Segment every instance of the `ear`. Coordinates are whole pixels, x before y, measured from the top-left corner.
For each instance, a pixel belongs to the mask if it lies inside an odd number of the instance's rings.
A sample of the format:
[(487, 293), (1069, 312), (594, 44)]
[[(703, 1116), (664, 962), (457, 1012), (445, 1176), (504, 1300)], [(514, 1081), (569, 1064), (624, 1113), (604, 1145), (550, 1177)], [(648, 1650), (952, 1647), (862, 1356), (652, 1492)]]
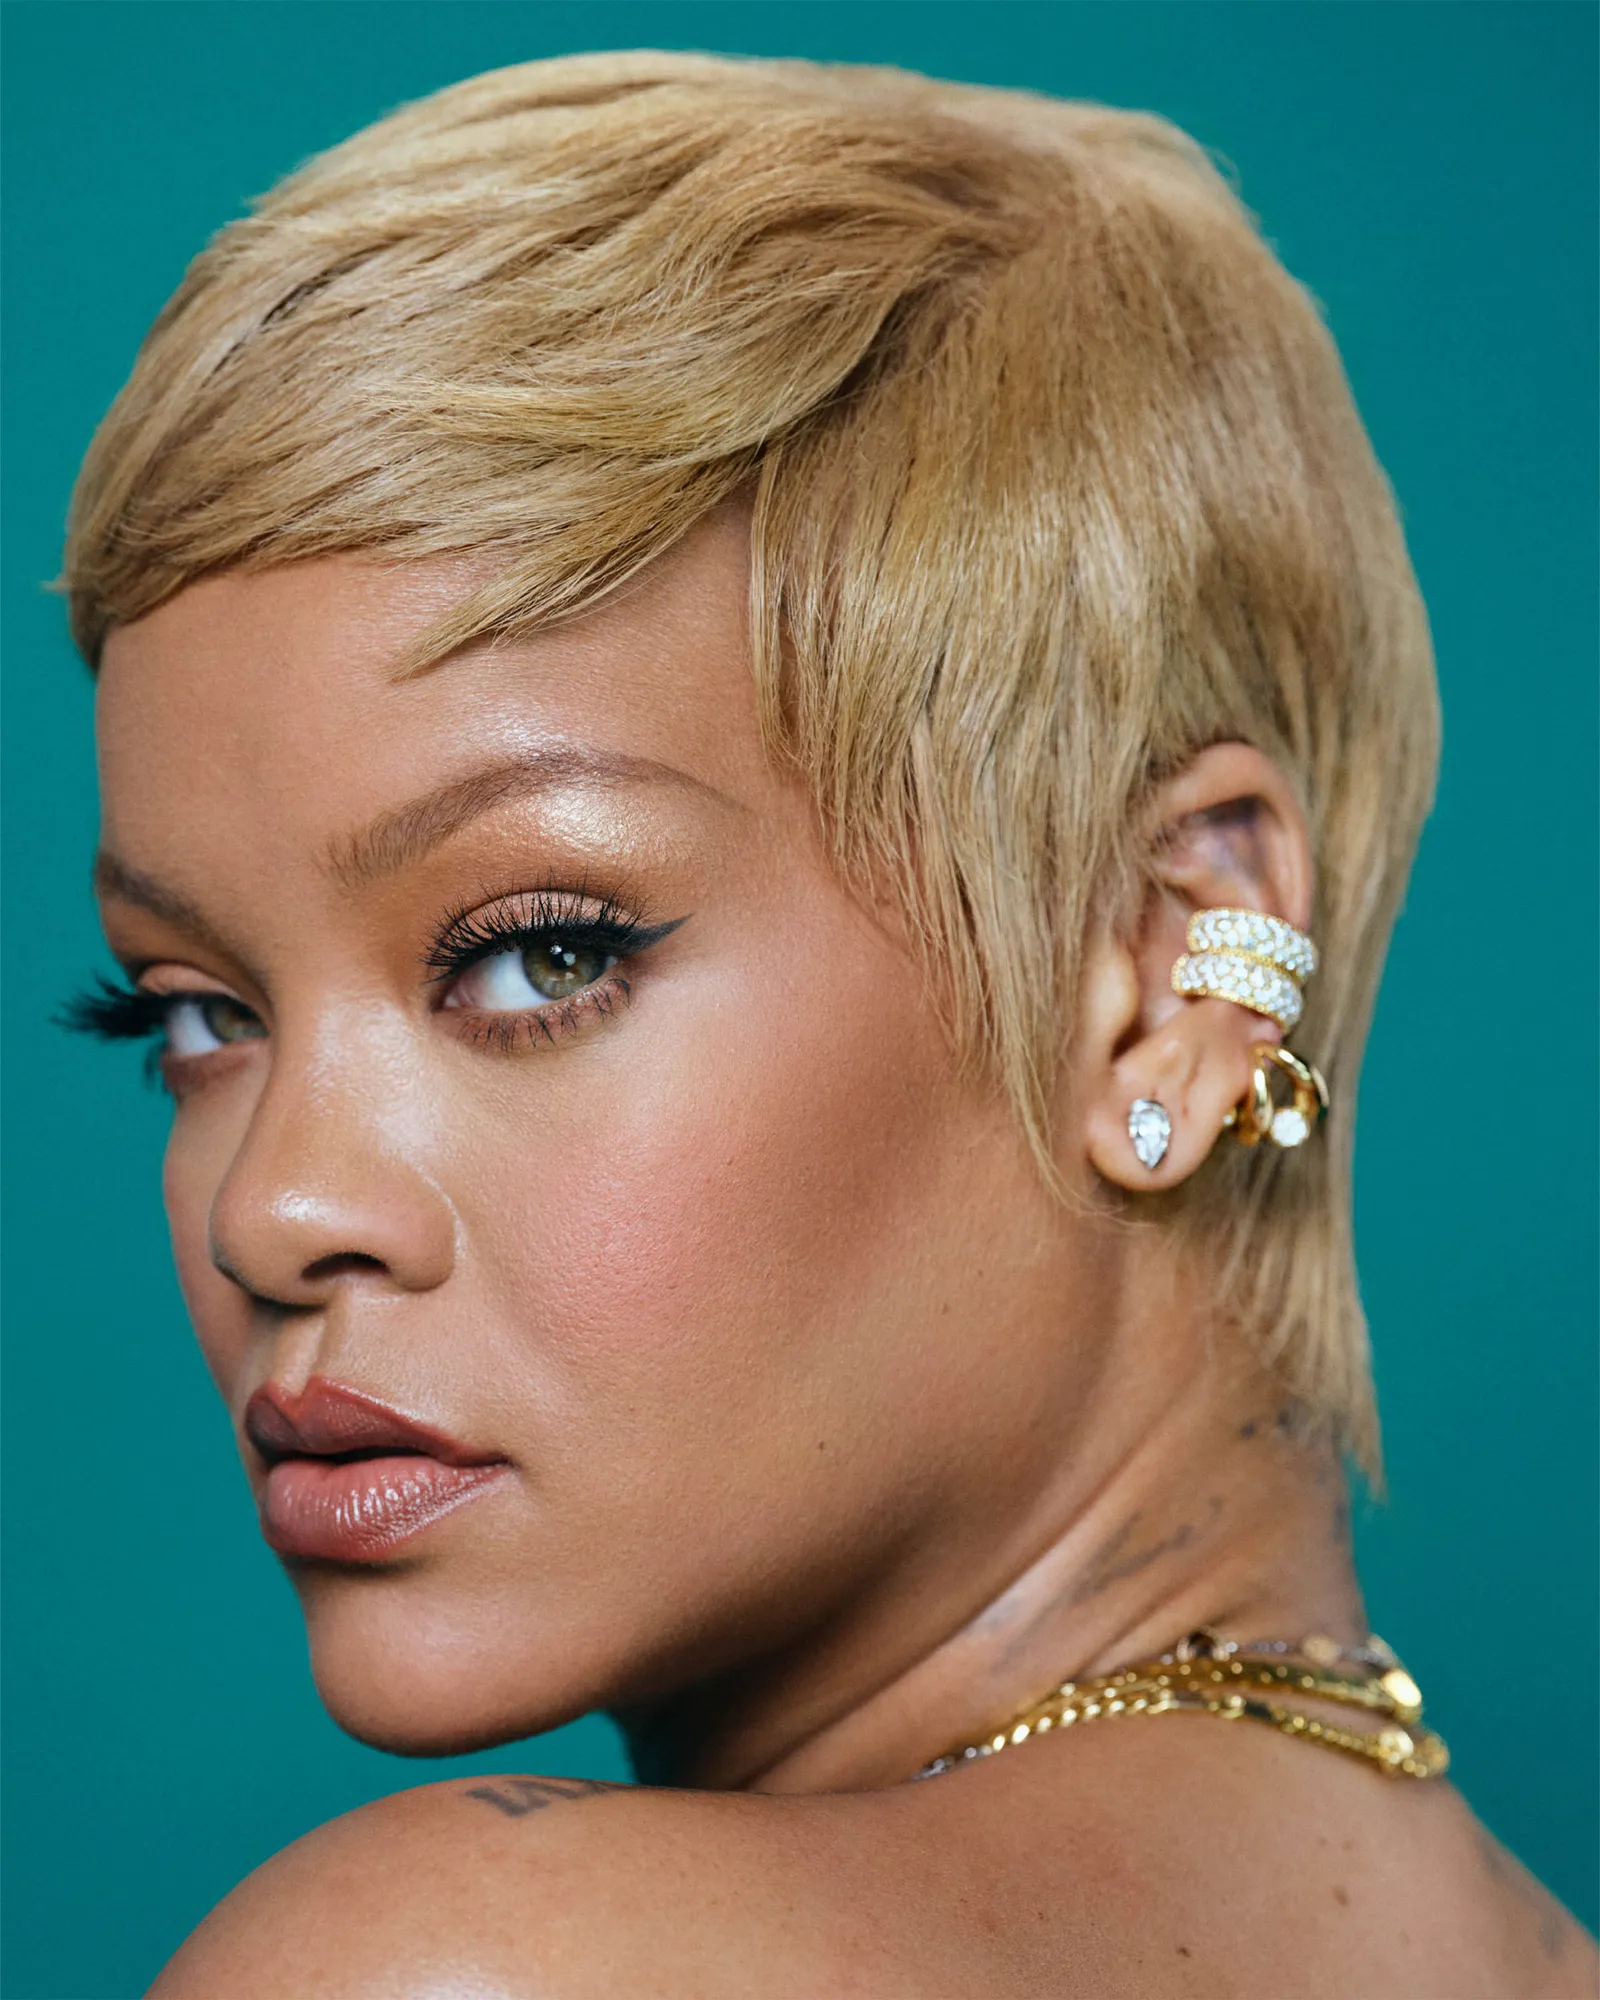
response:
[[(1281, 1040), (1278, 1025), (1227, 1000), (1181, 998), (1170, 988), (1171, 969), (1184, 950), (1187, 921), (1196, 909), (1221, 906), (1261, 910), (1305, 930), (1310, 921), (1313, 875), (1308, 827), (1292, 787), (1271, 760), (1249, 745), (1228, 742), (1207, 748), (1153, 794), (1147, 825), (1149, 863), (1140, 907), (1099, 936), (1089, 955), (1081, 997), (1079, 1085), (1085, 1092), (1085, 1134), (1090, 1162), (1105, 1179), (1133, 1191), (1165, 1190), (1185, 1181), (1204, 1161), (1250, 1084), (1253, 1043)], [(1127, 1129), (1131, 1107), (1140, 1098), (1159, 1102), (1172, 1122), (1167, 1152), (1153, 1171), (1140, 1162)]]

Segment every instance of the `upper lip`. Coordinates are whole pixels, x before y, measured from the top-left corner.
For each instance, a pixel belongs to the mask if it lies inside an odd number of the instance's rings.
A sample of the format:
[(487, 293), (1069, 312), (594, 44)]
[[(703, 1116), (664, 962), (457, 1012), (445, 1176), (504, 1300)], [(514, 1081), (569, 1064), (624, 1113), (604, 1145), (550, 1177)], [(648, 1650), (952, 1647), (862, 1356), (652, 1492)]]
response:
[(242, 1424), (247, 1438), (269, 1466), (289, 1457), (355, 1459), (396, 1453), (426, 1455), (456, 1467), (500, 1462), (502, 1455), (474, 1450), (428, 1424), (406, 1415), (360, 1391), (313, 1376), (298, 1394), (271, 1382), (256, 1390), (247, 1403)]

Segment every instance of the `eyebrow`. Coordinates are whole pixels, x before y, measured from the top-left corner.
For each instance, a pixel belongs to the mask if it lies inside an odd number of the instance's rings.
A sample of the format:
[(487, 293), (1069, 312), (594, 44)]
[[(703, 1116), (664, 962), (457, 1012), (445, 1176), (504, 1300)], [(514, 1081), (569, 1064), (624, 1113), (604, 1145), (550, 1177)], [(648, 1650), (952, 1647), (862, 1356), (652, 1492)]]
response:
[(193, 901), (134, 867), (110, 850), (102, 849), (96, 855), (92, 871), (92, 885), (97, 895), (139, 907), (183, 930), (225, 956), (234, 957), (226, 941)]
[(331, 875), (346, 888), (357, 888), (416, 862), (478, 817), (507, 801), (575, 784), (599, 787), (645, 783), (674, 785), (741, 813), (747, 809), (711, 786), (674, 767), (646, 758), (562, 748), (524, 754), (495, 763), (447, 782), (419, 798), (382, 813), (355, 832), (335, 838), (329, 845), (325, 863)]

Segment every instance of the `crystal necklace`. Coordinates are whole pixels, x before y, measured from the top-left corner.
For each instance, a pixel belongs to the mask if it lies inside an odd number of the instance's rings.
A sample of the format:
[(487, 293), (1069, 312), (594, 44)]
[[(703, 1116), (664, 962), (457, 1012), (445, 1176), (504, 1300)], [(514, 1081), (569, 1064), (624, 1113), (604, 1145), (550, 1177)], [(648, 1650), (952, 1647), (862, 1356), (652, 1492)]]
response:
[[(1448, 1769), (1449, 1752), (1438, 1734), (1422, 1726), (1421, 1693), (1390, 1648), (1375, 1636), (1350, 1649), (1319, 1633), (1295, 1642), (1270, 1640), (1241, 1645), (1200, 1629), (1162, 1656), (1094, 1679), (1066, 1682), (1025, 1709), (989, 1738), (943, 1753), (914, 1775), (926, 1779), (1049, 1732), (1105, 1717), (1194, 1711), (1232, 1720), (1247, 1718), (1268, 1724), (1287, 1735), (1371, 1760), (1387, 1774), (1427, 1779)], [(1325, 1719), (1299, 1706), (1308, 1697), (1382, 1719), (1373, 1729)]]

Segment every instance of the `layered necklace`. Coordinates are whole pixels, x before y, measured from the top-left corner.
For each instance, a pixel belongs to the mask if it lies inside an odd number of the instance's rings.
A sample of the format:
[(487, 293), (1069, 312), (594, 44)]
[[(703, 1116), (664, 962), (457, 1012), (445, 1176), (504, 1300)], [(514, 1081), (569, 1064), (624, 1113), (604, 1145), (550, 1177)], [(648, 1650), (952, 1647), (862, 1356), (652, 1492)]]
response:
[[(1186, 1711), (1265, 1723), (1291, 1737), (1369, 1760), (1387, 1774), (1422, 1779), (1442, 1775), (1450, 1758), (1442, 1738), (1422, 1725), (1421, 1693), (1392, 1650), (1375, 1636), (1350, 1649), (1319, 1633), (1294, 1642), (1267, 1640), (1241, 1645), (1200, 1629), (1177, 1644), (1171, 1652), (1100, 1677), (1064, 1683), (1014, 1716), (990, 1737), (943, 1753), (915, 1775), (930, 1778), (1046, 1734), (1104, 1718)], [(1302, 1704), (1308, 1699), (1362, 1714), (1367, 1726), (1310, 1712)]]

